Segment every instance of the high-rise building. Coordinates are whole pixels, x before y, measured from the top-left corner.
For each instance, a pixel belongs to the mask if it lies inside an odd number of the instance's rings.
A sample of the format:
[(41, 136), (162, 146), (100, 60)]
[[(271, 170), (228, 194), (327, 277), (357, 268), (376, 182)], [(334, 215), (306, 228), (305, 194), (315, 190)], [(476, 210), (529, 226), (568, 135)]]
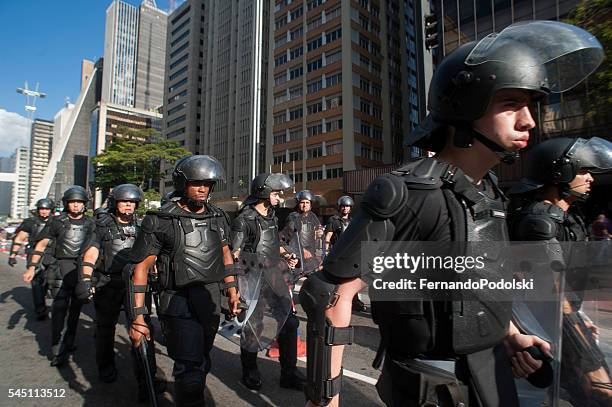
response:
[(424, 76), (420, 67), (422, 56), (417, 49), (421, 35), (414, 23), (420, 17), (422, 4), (403, 0), (319, 0), (297, 1), (276, 0), (271, 18), (268, 113), (266, 164), (276, 171), (288, 172), (295, 180), (297, 189), (307, 188), (333, 202), (342, 194), (343, 171), (378, 167), (403, 161), (403, 139), (424, 113), (424, 100), (418, 97)]
[[(271, 8), (269, 0), (210, 1), (187, 0), (169, 16), (167, 33), (166, 76), (164, 94), (164, 117), (163, 134), (167, 139), (176, 141), (195, 154), (211, 154), (221, 161), (226, 171), (227, 183), (215, 187), (215, 198), (222, 199), (246, 194), (251, 179), (263, 169), (266, 121), (266, 109), (269, 12)], [(171, 182), (167, 180), (166, 187), (171, 188)]]
[(139, 9), (120, 0), (113, 0), (106, 11), (106, 19), (104, 49), (104, 61), (105, 68), (103, 73), (102, 96), (103, 101), (119, 105), (149, 109), (162, 104), (163, 84), (162, 80), (164, 69), (164, 51), (166, 24), (166, 13), (156, 8), (155, 0), (144, 0)]
[(21, 147), (17, 148), (14, 154), (15, 166), (15, 171), (17, 174), (17, 180), (13, 183), (12, 192), (11, 215), (12, 218), (23, 218), (28, 216), (28, 195), (29, 173), (29, 147)]
[(31, 208), (35, 203), (35, 199), (37, 191), (43, 176), (47, 168), (51, 156), (53, 140), (54, 122), (40, 119), (35, 119), (31, 128), (30, 149), (29, 182), (29, 199), (28, 204)]
[(81, 68), (81, 72), (80, 91), (82, 92), (87, 84), (89, 79), (91, 76), (93, 72), (94, 68), (94, 62), (86, 59), (82, 60)]
[[(0, 215), (8, 215), (11, 213), (12, 193), (13, 181), (0, 181)], [(15, 156), (11, 156), (9, 157), (0, 157), (0, 173), (15, 173)]]
[(136, 74), (134, 107), (145, 110), (156, 110), (163, 102), (163, 85), (165, 70), (165, 57), (166, 35), (167, 13), (156, 7), (154, 1), (143, 1), (139, 9), (138, 38), (138, 44), (136, 60)]

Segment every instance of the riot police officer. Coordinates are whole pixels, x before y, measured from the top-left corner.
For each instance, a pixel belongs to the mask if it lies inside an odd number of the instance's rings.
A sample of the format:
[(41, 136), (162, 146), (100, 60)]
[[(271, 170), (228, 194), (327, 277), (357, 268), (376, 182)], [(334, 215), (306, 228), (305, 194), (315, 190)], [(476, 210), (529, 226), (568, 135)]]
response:
[[(115, 329), (121, 308), (126, 298), (126, 286), (123, 276), (125, 267), (129, 262), (129, 252), (134, 243), (140, 227), (135, 212), (142, 199), (142, 192), (138, 186), (131, 184), (123, 184), (115, 187), (110, 193), (106, 212), (100, 212), (96, 220), (96, 231), (83, 253), (81, 278), (77, 287), (77, 295), (82, 299), (94, 298), (94, 305), (96, 313), (96, 331), (95, 340), (98, 371), (100, 380), (107, 383), (115, 382), (118, 374), (114, 359)], [(138, 399), (144, 401), (147, 395), (143, 368), (132, 351), (137, 381), (139, 386)], [(149, 365), (154, 376), (156, 370), (154, 340), (148, 343), (150, 351)], [(149, 294), (146, 302), (150, 307), (151, 299)], [(145, 321), (151, 326), (150, 319), (147, 315)], [(164, 385), (158, 385), (161, 389)]]
[[(330, 217), (324, 231), (324, 238), (326, 254), (330, 251), (331, 247), (336, 243), (340, 236), (349, 226), (351, 219), (350, 214), (354, 205), (355, 205), (354, 200), (349, 196), (341, 196), (337, 202), (338, 213)], [(353, 297), (352, 306), (353, 310), (363, 312), (367, 310), (367, 308), (363, 302), (359, 299), (359, 292)]]
[(43, 229), (38, 236), (39, 240), (36, 245), (23, 280), (29, 282), (34, 277), (36, 268), (39, 267), (45, 249), (52, 239), (55, 243), (53, 255), (55, 263), (47, 269), (46, 278), (53, 296), (52, 313), (52, 348), (53, 356), (51, 366), (62, 366), (67, 360), (68, 352), (74, 349), (75, 336), (83, 301), (77, 298), (75, 290), (78, 280), (77, 260), (81, 255), (84, 245), (96, 228), (93, 220), (84, 214), (89, 197), (88, 193), (82, 186), (72, 186), (65, 191), (62, 198), (64, 213), (52, 219)]
[(323, 248), (322, 245), (323, 228), (318, 218), (312, 211), (312, 206), (316, 196), (309, 190), (302, 190), (297, 193), (295, 197), (296, 205), (295, 211), (291, 212), (288, 217), (281, 233), (281, 239), (286, 247), (290, 248), (298, 257), (299, 262), (298, 267), (304, 270), (306, 274), (315, 270), (320, 266)]
[[(232, 223), (232, 247), (234, 258), (238, 259), (242, 253), (250, 253), (257, 256), (260, 263), (265, 264), (271, 264), (282, 256), (291, 268), (297, 264), (297, 258), (281, 247), (278, 228), (278, 221), (273, 208), (280, 203), (280, 194), (293, 185), (292, 180), (284, 174), (272, 173), (266, 173), (257, 175), (252, 182), (250, 196), (244, 201), (244, 206)], [(296, 368), (297, 360), (297, 330), (300, 322), (292, 310), (278, 334), (279, 359), (281, 366), (280, 387), (299, 390), (303, 390), (304, 378)], [(257, 352), (249, 349), (241, 343), (242, 382), (250, 389), (259, 389), (262, 384), (261, 376), (257, 366)], [(287, 292), (292, 289), (287, 285)], [(274, 295), (262, 293), (261, 295)]]
[[(509, 219), (511, 239), (522, 241), (543, 241), (556, 245), (560, 242), (584, 242), (588, 240), (588, 230), (585, 222), (575, 205), (588, 199), (591, 186), (594, 181), (592, 174), (612, 171), (612, 142), (595, 137), (590, 139), (560, 137), (543, 141), (531, 150), (525, 160), (525, 176), (517, 186), (508, 192), (514, 197), (514, 209)], [(612, 383), (605, 357), (597, 343), (595, 333), (597, 329), (581, 311), (582, 297), (590, 277), (588, 267), (570, 268), (566, 272), (566, 285), (569, 289), (564, 299), (562, 343), (561, 386), (568, 391), (571, 405), (608, 406), (612, 403)], [(564, 260), (567, 264), (571, 263), (569, 248), (559, 244)]]
[[(528, 143), (529, 132), (535, 125), (529, 109), (531, 103), (553, 91), (559, 92), (573, 86), (599, 65), (603, 55), (601, 45), (583, 30), (562, 23), (538, 21), (513, 25), (480, 41), (464, 44), (445, 58), (437, 68), (432, 79), (428, 101), (430, 113), (419, 129), (410, 135), (408, 143), (438, 153), (435, 157), (419, 159), (374, 180), (364, 194), (360, 209), (325, 261), (323, 272), (311, 274), (301, 288), (300, 301), (308, 316), (307, 331), (308, 351), (307, 398), (314, 405), (338, 404), (343, 346), (352, 342), (350, 322), (351, 298), (373, 278), (361, 258), (363, 241), (406, 241), (408, 251), (419, 242), (503, 241), (508, 239), (505, 222), (504, 197), (489, 169), (501, 161), (511, 162)], [(550, 356), (550, 346), (540, 338), (521, 333), (510, 320), (511, 313), (506, 304), (487, 301), (464, 301), (459, 299), (445, 302), (427, 300), (372, 302), (372, 315), (381, 332), (381, 353), (386, 353), (383, 370), (377, 386), (381, 399), (389, 406), (422, 405), (517, 406), (518, 402), (513, 376), (526, 377), (541, 369), (543, 362), (534, 358), (524, 349), (533, 347)], [(566, 69), (563, 76), (553, 75), (559, 64), (570, 68), (562, 58), (568, 57), (584, 70)], [(454, 367), (443, 370), (431, 366), (441, 359), (450, 360)], [(476, 328), (485, 319), (487, 328)], [(555, 38), (554, 45), (541, 38)]]
[[(28, 261), (31, 256), (31, 252), (39, 234), (51, 218), (51, 213), (54, 208), (53, 202), (49, 198), (44, 198), (36, 201), (36, 215), (26, 219), (23, 222), (17, 229), (11, 245), (8, 263), (12, 268), (17, 262), (16, 257), (19, 251), (20, 247), (27, 243), (26, 250)], [(47, 318), (48, 312), (45, 301), (46, 287), (44, 277), (44, 267), (47, 266), (50, 260), (49, 256), (43, 256), (41, 263), (42, 267), (39, 268), (31, 282), (33, 301), (37, 318), (39, 320), (43, 320)]]
[(175, 379), (175, 401), (182, 406), (198, 406), (204, 404), (204, 392), (206, 376), (211, 367), (210, 352), (219, 324), (220, 316), (221, 286), (225, 284), (231, 313), (238, 313), (239, 299), (233, 276), (227, 276), (225, 267), (234, 264), (228, 244), (230, 228), (228, 220), (224, 212), (209, 202), (210, 195), (216, 183), (225, 181), (224, 171), (219, 161), (209, 155), (196, 155), (181, 159), (177, 162), (172, 175), (176, 200), (171, 200), (158, 210), (148, 212), (142, 223), (141, 230), (130, 253), (130, 259), (135, 265), (128, 295), (132, 300), (129, 311), (131, 318), (130, 336), (135, 346), (141, 346), (143, 336), (149, 339), (151, 335), (144, 317), (148, 312), (145, 303), (149, 270), (157, 267), (160, 302), (157, 311), (167, 343), (168, 354), (174, 361), (173, 375)]

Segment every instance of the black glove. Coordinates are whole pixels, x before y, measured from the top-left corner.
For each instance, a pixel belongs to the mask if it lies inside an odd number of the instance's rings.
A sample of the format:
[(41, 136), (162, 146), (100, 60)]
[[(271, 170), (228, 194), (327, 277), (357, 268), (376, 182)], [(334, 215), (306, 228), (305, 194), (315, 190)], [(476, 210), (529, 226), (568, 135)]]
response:
[(14, 257), (9, 257), (8, 262), (9, 266), (14, 267), (17, 263), (17, 259)]
[(81, 300), (88, 301), (92, 299), (94, 292), (92, 283), (91, 278), (87, 277), (88, 278), (83, 278), (78, 281), (75, 287), (75, 294), (77, 298)]

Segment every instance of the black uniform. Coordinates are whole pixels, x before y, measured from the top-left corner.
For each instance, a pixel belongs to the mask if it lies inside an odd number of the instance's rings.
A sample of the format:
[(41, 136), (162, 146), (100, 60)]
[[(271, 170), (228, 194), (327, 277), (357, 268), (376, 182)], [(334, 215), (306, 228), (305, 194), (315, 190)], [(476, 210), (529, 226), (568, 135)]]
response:
[[(587, 373), (595, 371), (603, 367), (609, 372), (605, 357), (579, 311), (582, 304), (582, 298), (590, 277), (588, 269), (578, 267), (566, 269), (566, 298), (571, 308), (571, 313), (563, 312), (561, 386), (566, 389), (571, 397), (571, 401), (577, 405), (582, 405), (586, 402), (590, 406), (608, 406), (611, 399), (598, 399), (597, 394), (587, 394), (582, 376)], [(518, 207), (509, 220), (512, 240), (529, 241), (546, 241), (553, 244), (559, 242), (584, 242), (588, 240), (588, 229), (580, 213), (572, 206), (566, 213), (558, 206), (542, 201), (532, 201)], [(567, 264), (571, 263), (570, 253), (562, 253), (563, 259)], [(586, 252), (586, 248), (577, 251)], [(560, 245), (561, 251), (566, 246)]]
[(211, 368), (210, 353), (220, 321), (221, 282), (225, 275), (223, 256), (223, 246), (228, 245), (229, 222), (223, 211), (208, 203), (206, 213), (196, 214), (182, 209), (174, 202), (169, 202), (157, 212), (148, 212), (142, 223), (141, 230), (130, 253), (132, 263), (139, 263), (152, 254), (157, 256), (157, 267), (160, 290), (160, 304), (157, 311), (167, 343), (168, 354), (174, 361), (175, 391), (178, 405), (202, 405), (206, 375)]
[(330, 244), (333, 246), (337, 241), (340, 236), (346, 229), (350, 223), (351, 219), (350, 218), (344, 218), (339, 215), (332, 215), (329, 219), (327, 224), (325, 228), (325, 234), (329, 233), (329, 232), (333, 233), (331, 237)]
[(74, 290), (78, 280), (77, 262), (82, 253), (83, 248), (95, 230), (95, 223), (91, 218), (84, 216), (79, 219), (72, 219), (66, 213), (52, 219), (37, 236), (39, 240), (48, 238), (55, 242), (53, 256), (55, 263), (48, 268), (46, 275), (54, 300), (52, 307), (52, 350), (55, 357), (63, 357), (74, 345), (76, 331), (83, 301), (77, 298)]
[[(98, 216), (96, 223), (96, 232), (87, 247), (97, 247), (99, 251), (98, 261), (96, 265), (97, 282), (94, 304), (96, 312), (96, 359), (101, 379), (110, 378), (116, 375), (114, 345), (115, 329), (120, 311), (126, 299), (125, 273), (129, 272), (124, 268), (129, 262), (129, 254), (140, 228), (138, 224), (134, 221), (128, 224), (120, 223), (114, 214), (105, 213)], [(145, 386), (145, 376), (133, 350), (132, 353), (137, 379), (141, 388)], [(149, 354), (150, 358), (149, 364), (154, 375), (156, 370), (153, 335), (148, 345), (150, 350)], [(151, 295), (146, 294), (146, 305), (151, 308)], [(150, 316), (146, 315), (145, 320), (151, 328)]]
[(296, 211), (289, 214), (282, 232), (283, 239), (289, 241), (297, 231), (300, 235), (300, 241), (303, 249), (309, 251), (314, 256), (317, 249), (322, 249), (318, 246), (315, 231), (321, 224), (317, 216), (311, 211), (305, 213), (301, 213)]
[[(457, 394), (462, 386), (469, 388), (471, 406), (517, 406), (518, 402), (510, 365), (501, 342), (508, 329), (511, 312), (509, 304), (471, 301), (433, 302), (432, 301), (372, 302), (372, 315), (381, 332), (381, 347), (387, 354), (382, 374), (377, 386), (382, 400), (389, 406), (421, 405), (417, 400), (441, 403), (434, 392), (419, 380), (437, 385), (451, 393), (452, 405), (467, 401)], [(504, 198), (492, 174), (488, 174), (478, 185), (474, 185), (458, 168), (432, 158), (425, 158), (410, 163), (373, 181), (364, 195), (361, 208), (326, 259), (323, 274), (329, 281), (337, 283), (358, 277), (370, 282), (372, 275), (361, 275), (360, 259), (361, 251), (356, 245), (366, 240), (419, 242), (484, 241), (503, 241), (508, 239), (505, 221)], [(454, 372), (460, 383), (447, 373), (414, 360), (415, 359), (446, 359), (455, 361)], [(485, 318), (488, 328), (485, 333), (478, 326)], [(308, 288), (304, 283), (301, 293), (308, 293)]]
[[(36, 270), (35, 274), (31, 282), (33, 301), (36, 314), (43, 317), (47, 312), (47, 307), (45, 301), (46, 292), (47, 288), (44, 277), (45, 273), (45, 269), (54, 259), (48, 254), (50, 251), (49, 245), (40, 261), (40, 265)], [(16, 234), (22, 231), (28, 233), (28, 245), (26, 246), (27, 262), (30, 261), (35, 244), (39, 240), (38, 236), (52, 217), (43, 218), (38, 216), (34, 216), (24, 220), (17, 230)]]
[[(280, 260), (280, 243), (278, 227), (278, 220), (272, 208), (268, 208), (268, 216), (263, 216), (251, 206), (246, 206), (232, 222), (232, 250), (236, 251), (239, 249), (243, 252), (256, 254), (263, 259), (271, 262)], [(296, 375), (297, 352), (297, 332), (299, 321), (294, 312), (291, 312), (278, 334), (277, 340), (279, 347), (281, 370), (281, 378), (291, 378)], [(243, 370), (257, 370), (257, 353), (241, 348), (241, 359)], [(272, 292), (268, 293), (261, 292), (261, 296), (275, 296)], [(257, 319), (257, 315), (252, 315), (251, 320)], [(267, 284), (266, 289), (273, 291)]]

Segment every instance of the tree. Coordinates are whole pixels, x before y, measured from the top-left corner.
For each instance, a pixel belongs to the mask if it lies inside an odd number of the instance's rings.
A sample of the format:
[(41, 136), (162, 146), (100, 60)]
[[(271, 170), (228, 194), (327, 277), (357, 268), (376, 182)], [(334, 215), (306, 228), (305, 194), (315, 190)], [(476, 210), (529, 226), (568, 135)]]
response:
[(92, 187), (107, 191), (120, 184), (129, 183), (137, 185), (145, 191), (158, 186), (161, 176), (161, 161), (172, 163), (181, 158), (190, 155), (190, 152), (179, 146), (178, 142), (164, 140), (152, 129), (133, 130), (133, 129), (120, 128), (118, 132), (124, 137), (114, 140), (103, 152), (92, 159), (95, 166), (95, 178)]
[(594, 74), (590, 76), (586, 85), (588, 104), (586, 115), (595, 125), (602, 126), (609, 123), (612, 118), (612, 66), (611, 62), (612, 56), (612, 0), (582, 0), (570, 15), (566, 22), (580, 27), (590, 32), (601, 42), (605, 53), (605, 58), (602, 64)]

